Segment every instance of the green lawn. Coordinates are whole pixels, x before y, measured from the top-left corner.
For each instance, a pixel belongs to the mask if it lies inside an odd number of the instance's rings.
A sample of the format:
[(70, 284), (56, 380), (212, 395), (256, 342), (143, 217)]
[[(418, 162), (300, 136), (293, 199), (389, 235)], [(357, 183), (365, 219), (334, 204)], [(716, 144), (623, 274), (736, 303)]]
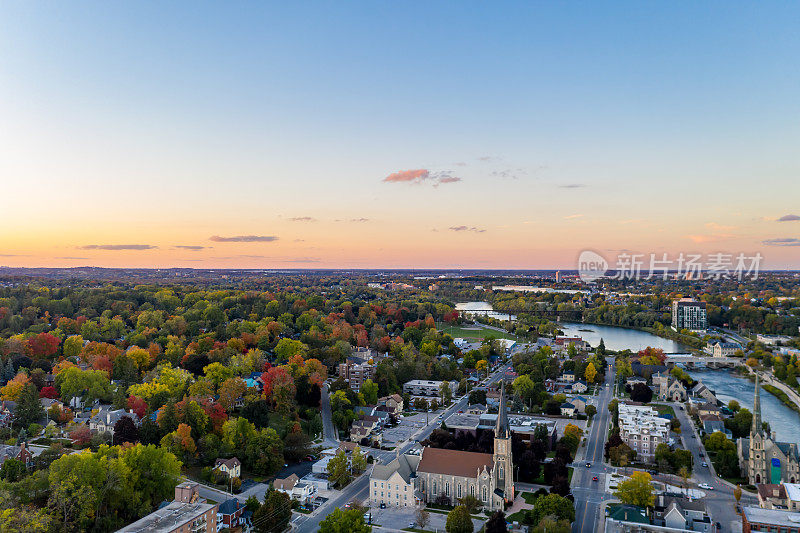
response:
[(507, 516), (506, 519), (509, 522), (517, 522), (521, 524), (524, 523), (526, 511), (522, 510)]
[(671, 415), (674, 419), (675, 413), (673, 407), (669, 405), (651, 404), (651, 406), (657, 411), (660, 416), (666, 414)]
[(537, 497), (533, 494), (535, 493), (527, 492), (523, 492), (521, 495), (525, 501), (527, 503), (533, 505)]

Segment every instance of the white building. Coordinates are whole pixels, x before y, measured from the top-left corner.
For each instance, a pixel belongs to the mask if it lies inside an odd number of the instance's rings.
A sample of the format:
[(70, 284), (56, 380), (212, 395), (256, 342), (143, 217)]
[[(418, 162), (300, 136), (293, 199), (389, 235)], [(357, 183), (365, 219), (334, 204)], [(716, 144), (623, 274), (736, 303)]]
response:
[(420, 455), (408, 455), (404, 454), (398, 456), (387, 465), (374, 465), (370, 480), (370, 501), (374, 504), (401, 507), (412, 507), (416, 505), (417, 501), (414, 494), (414, 483), (417, 468), (421, 459)]
[[(413, 396), (417, 396), (440, 397), (440, 389), (443, 381), (417, 380), (411, 380), (403, 385), (403, 392)], [(455, 395), (457, 390), (457, 383), (454, 381), (449, 383), (453, 395)]]
[(636, 406), (620, 403), (618, 406), (620, 435), (621, 439), (632, 449), (637, 453), (637, 458), (652, 462), (657, 445), (661, 443), (668, 443), (669, 437), (670, 424), (668, 420), (659, 416), (653, 408), (648, 406)]

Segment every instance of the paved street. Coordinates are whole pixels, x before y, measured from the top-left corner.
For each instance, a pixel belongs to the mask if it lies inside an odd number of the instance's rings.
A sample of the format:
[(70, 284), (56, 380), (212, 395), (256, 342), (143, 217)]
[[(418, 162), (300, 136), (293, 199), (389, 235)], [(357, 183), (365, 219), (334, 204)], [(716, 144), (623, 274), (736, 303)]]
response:
[[(571, 491), (575, 499), (576, 518), (572, 530), (576, 533), (596, 531), (599, 518), (600, 503), (610, 498), (603, 493), (603, 476), (614, 469), (604, 464), (604, 448), (610, 422), (610, 414), (607, 407), (613, 396), (614, 364), (610, 357), (605, 379), (605, 385), (600, 392), (597, 403), (597, 413), (594, 418), (587, 437), (586, 445), (580, 448), (576, 455), (574, 474), (571, 483)], [(599, 482), (591, 481), (594, 476), (598, 476)], [(592, 463), (590, 469), (585, 466), (586, 462)]]
[[(699, 435), (685, 410), (678, 407), (682, 404), (673, 403), (673, 408), (681, 424), (683, 447), (692, 452), (694, 463), (692, 482), (697, 483), (706, 483), (714, 487), (714, 491), (706, 491), (705, 502), (712, 520), (720, 523), (722, 532), (726, 533), (731, 532), (737, 533), (741, 531), (741, 521), (735, 512), (735, 500), (732, 486), (717, 476), (708, 457), (701, 458), (700, 454), (703, 449)], [(743, 494), (741, 501), (743, 505), (750, 503), (757, 505), (757, 499)], [(709, 467), (704, 467), (700, 464), (704, 461), (708, 462)]]

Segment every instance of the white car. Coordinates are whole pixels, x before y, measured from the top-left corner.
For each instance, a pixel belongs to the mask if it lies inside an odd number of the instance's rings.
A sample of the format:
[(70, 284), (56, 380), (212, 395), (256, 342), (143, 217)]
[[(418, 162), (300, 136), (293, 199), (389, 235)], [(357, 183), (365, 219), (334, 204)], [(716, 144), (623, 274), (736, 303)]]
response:
[(700, 483), (698, 486), (703, 489), (708, 490), (714, 490), (714, 488), (710, 485), (706, 483)]

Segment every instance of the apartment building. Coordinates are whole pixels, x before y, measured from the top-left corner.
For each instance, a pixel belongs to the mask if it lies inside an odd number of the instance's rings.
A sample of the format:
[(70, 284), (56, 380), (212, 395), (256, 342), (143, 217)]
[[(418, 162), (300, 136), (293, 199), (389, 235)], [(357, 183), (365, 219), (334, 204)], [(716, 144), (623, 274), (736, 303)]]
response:
[(646, 461), (653, 461), (657, 444), (668, 443), (670, 425), (668, 420), (660, 417), (652, 407), (646, 406), (636, 406), (620, 403), (618, 407), (619, 413), (619, 419), (620, 437), (627, 445), (637, 453), (637, 458)]
[(673, 301), (672, 312), (672, 327), (677, 331), (682, 329), (695, 330), (707, 330), (707, 324), (706, 303), (689, 298), (683, 298), (678, 300)]

